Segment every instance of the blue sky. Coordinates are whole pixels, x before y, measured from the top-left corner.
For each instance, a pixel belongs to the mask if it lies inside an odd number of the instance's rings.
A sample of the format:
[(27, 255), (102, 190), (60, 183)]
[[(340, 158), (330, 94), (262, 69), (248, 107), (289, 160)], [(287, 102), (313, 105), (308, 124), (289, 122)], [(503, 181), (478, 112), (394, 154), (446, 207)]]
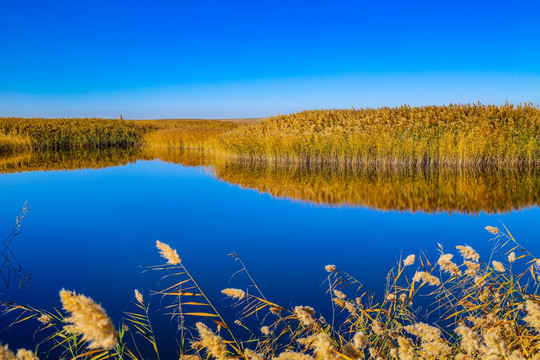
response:
[(0, 116), (89, 116), (116, 117), (121, 113), (127, 118), (256, 117), (316, 108), (443, 104), (452, 102), (517, 103), (525, 101), (540, 104), (540, 3), (536, 1), (384, 1), (374, 2), (352, 1), (110, 1), (46, 1), (15, 0), (0, 2)]

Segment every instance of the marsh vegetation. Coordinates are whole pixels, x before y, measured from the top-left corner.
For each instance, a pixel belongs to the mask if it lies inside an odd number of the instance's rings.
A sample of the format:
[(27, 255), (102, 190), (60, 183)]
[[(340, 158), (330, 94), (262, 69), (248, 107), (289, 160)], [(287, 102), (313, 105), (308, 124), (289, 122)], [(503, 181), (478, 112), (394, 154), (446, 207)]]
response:
[[(156, 246), (165, 263), (147, 268), (164, 274), (161, 287), (148, 293), (135, 290), (121, 323), (114, 324), (103, 307), (92, 299), (74, 291), (60, 290), (60, 298), (63, 310), (41, 309), (15, 304), (4, 304), (7, 313), (16, 315), (15, 323), (33, 322), (42, 341), (37, 349), (39, 354), (44, 347), (53, 348), (71, 358), (99, 359), (104, 358), (125, 359), (160, 358), (159, 340), (152, 326), (155, 305), (166, 308), (177, 326), (177, 354), (180, 359), (312, 360), (353, 359), (537, 359), (540, 354), (540, 260), (521, 246), (508, 230), (487, 225), (486, 229), (493, 237), (494, 252), (483, 254), (464, 244), (448, 250), (439, 245), (437, 258), (423, 253), (401, 257), (387, 275), (385, 292), (380, 294), (369, 291), (360, 280), (332, 264), (326, 265), (326, 290), (333, 312), (324, 314), (311, 306), (297, 305), (291, 307), (277, 303), (268, 298), (237, 255), (232, 254), (246, 280), (243, 288), (226, 288), (221, 291), (236, 308), (236, 320), (229, 322), (221, 313), (221, 308), (198, 284), (185, 261), (167, 244), (157, 241)], [(154, 356), (141, 356), (138, 348), (149, 344)], [(18, 359), (38, 359), (30, 351), (22, 349)], [(6, 345), (1, 351), (14, 358)], [(159, 302), (150, 301), (156, 297), (161, 298)]]
[[(224, 304), (200, 284), (188, 265), (196, 260), (182, 257), (165, 242), (155, 242), (164, 263), (146, 267), (144, 271), (159, 274), (161, 281), (153, 289), (135, 288), (132, 298), (117, 298), (125, 313), (108, 317), (108, 304), (84, 295), (85, 289), (60, 289), (60, 301), (56, 307), (4, 302), (4, 321), (11, 321), (10, 329), (23, 325), (32, 329), (25, 344), (28, 350), (0, 346), (0, 359), (70, 358), (75, 359), (165, 359), (171, 346), (179, 359), (311, 360), (398, 359), (540, 359), (540, 259), (522, 247), (506, 228), (486, 227), (493, 249), (472, 249), (465, 238), (457, 248), (436, 247), (437, 255), (423, 251), (401, 257), (398, 249), (386, 252), (386, 256), (398, 258), (394, 267), (380, 277), (378, 291), (367, 289), (361, 278), (329, 263), (322, 278), (329, 304), (297, 304), (276, 301), (263, 290), (265, 283), (257, 283), (239, 256), (232, 253), (242, 285), (223, 288)], [(18, 178), (16, 173), (34, 171), (96, 169), (128, 165), (146, 159), (200, 168), (217, 180), (280, 198), (329, 207), (356, 207), (414, 213), (502, 214), (533, 207), (540, 203), (540, 108), (530, 105), (485, 106), (480, 104), (442, 106), (310, 111), (273, 117), (256, 123), (193, 120), (141, 121), (90, 119), (0, 119), (0, 173)], [(118, 208), (110, 196), (115, 192), (104, 181), (103, 196), (107, 205), (96, 201), (96, 212), (115, 218), (115, 212), (105, 214), (105, 207)], [(131, 199), (138, 197), (142, 187), (128, 188), (129, 176), (119, 182)], [(162, 316), (174, 327), (172, 334), (164, 335), (164, 329), (154, 327)], [(162, 202), (158, 210), (157, 227), (169, 216)], [(27, 276), (22, 268), (10, 267), (10, 271)], [(306, 254), (294, 254), (298, 267)], [(4, 258), (15, 259), (5, 245)], [(199, 223), (199, 227), (208, 227), (208, 218)], [(225, 226), (216, 218), (212, 226)], [(152, 200), (157, 190), (147, 194)], [(213, 264), (213, 271), (222, 271)]]
[(281, 163), (300, 162), (306, 164), (321, 163), (362, 165), (371, 164), (398, 166), (437, 166), (446, 167), (479, 166), (534, 167), (540, 157), (540, 108), (529, 104), (493, 106), (461, 105), (338, 110), (316, 110), (277, 116), (252, 124), (222, 121), (173, 120), (163, 121), (141, 121), (86, 119), (32, 119), (6, 118), (0, 119), (0, 152), (12, 152), (29, 149), (125, 148), (155, 147), (201, 149), (214, 154)]

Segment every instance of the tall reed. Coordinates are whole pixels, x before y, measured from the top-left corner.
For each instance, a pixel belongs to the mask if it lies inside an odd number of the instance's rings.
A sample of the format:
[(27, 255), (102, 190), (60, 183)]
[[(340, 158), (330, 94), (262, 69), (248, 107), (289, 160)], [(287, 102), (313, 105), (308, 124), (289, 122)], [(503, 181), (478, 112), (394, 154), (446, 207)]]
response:
[(313, 110), (273, 117), (266, 121), (242, 127), (216, 137), (211, 143), (211, 147), (244, 158), (258, 158), (266, 161), (316, 163), (369, 163), (393, 165), (415, 165), (426, 166), (436, 164), (442, 166), (532, 166), (539, 163), (540, 155), (540, 108), (531, 104), (492, 106), (477, 104), (453, 105), (439, 106), (353, 109), (347, 110)]
[[(402, 360), (423, 359), (538, 359), (540, 355), (540, 260), (520, 245), (508, 230), (489, 226), (485, 229), (492, 235), (494, 253), (479, 253), (470, 246), (464, 244), (452, 249), (439, 248), (437, 258), (422, 253), (409, 255), (399, 260), (388, 274), (384, 293), (378, 294), (369, 291), (358, 279), (334, 265), (325, 265), (328, 294), (337, 311), (324, 315), (309, 305), (282, 306), (270, 300), (262, 291), (237, 255), (231, 254), (247, 277), (245, 288), (227, 288), (222, 291), (239, 310), (235, 322), (229, 324), (220, 313), (216, 304), (206, 295), (175, 250), (166, 244), (157, 241), (156, 246), (167, 263), (149, 268), (161, 272), (172, 283), (156, 291), (164, 307), (171, 309), (179, 327), (178, 352), (179, 359), (311, 360), (398, 359)], [(131, 312), (126, 314), (128, 323), (134, 327), (133, 342), (126, 339), (124, 325), (117, 333), (103, 309), (88, 297), (62, 291), (62, 303), (71, 316), (14, 304), (4, 304), (8, 312), (19, 312), (18, 322), (34, 319), (44, 324), (42, 331), (49, 330), (47, 340), (65, 349), (64, 356), (75, 359), (126, 358), (132, 359), (149, 358), (129, 349), (136, 346), (138, 334), (152, 344), (155, 356), (159, 359), (159, 349), (150, 321), (151, 312), (141, 293), (135, 292), (136, 306), (142, 313)], [(419, 312), (418, 304), (427, 306), (424, 312)], [(101, 322), (88, 322), (91, 316)], [(67, 321), (77, 327), (63, 326)]]

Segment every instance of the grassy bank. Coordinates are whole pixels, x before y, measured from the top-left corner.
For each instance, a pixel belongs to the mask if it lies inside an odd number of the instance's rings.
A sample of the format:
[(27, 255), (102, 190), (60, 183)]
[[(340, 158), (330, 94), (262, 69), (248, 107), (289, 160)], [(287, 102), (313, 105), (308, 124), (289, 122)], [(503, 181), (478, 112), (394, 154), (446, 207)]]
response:
[(335, 162), (430, 165), (456, 166), (467, 165), (513, 165), (530, 166), (540, 161), (540, 108), (530, 105), (517, 106), (451, 105), (447, 106), (409, 107), (349, 110), (315, 110), (274, 117), (266, 121), (242, 127), (222, 135), (212, 141), (212, 146), (240, 157), (258, 158), (281, 162)]
[(34, 119), (0, 118), (0, 154), (27, 149), (36, 150), (126, 148), (156, 147), (201, 149), (217, 155), (279, 163), (378, 165), (459, 167), (464, 166), (495, 166), (532, 167), (540, 163), (540, 108), (532, 105), (520, 105), (486, 106), (477, 104), (440, 106), (337, 110), (315, 110), (279, 116), (252, 123), (229, 121), (191, 120), (157, 120), (139, 121), (92, 119)]
[(204, 142), (222, 133), (235, 129), (240, 124), (230, 121), (192, 120), (160, 120), (138, 121), (102, 119), (82, 119), (0, 118), (0, 154), (27, 151), (71, 150), (84, 149), (121, 149), (149, 147), (201, 147)]
[[(33, 336), (28, 336), (28, 346), (38, 343), (36, 353), (45, 356), (61, 353), (63, 359), (159, 359), (163, 333), (152, 326), (156, 316), (163, 316), (161, 309), (178, 325), (175, 335), (177, 358), (189, 360), (215, 359), (272, 360), (352, 360), (363, 359), (436, 360), (502, 359), (509, 360), (539, 359), (540, 355), (540, 297), (538, 293), (540, 277), (540, 260), (517, 243), (510, 233), (487, 225), (495, 251), (479, 252), (467, 245), (459, 245), (452, 249), (444, 249), (440, 244), (435, 257), (422, 252), (399, 258), (394, 268), (387, 274), (385, 290), (379, 294), (368, 291), (359, 280), (336, 265), (321, 265), (320, 275), (331, 305), (331, 311), (323, 313), (312, 306), (278, 304), (263, 292), (239, 257), (232, 253), (239, 272), (245, 274), (243, 285), (239, 288), (226, 288), (221, 291), (227, 298), (224, 306), (213, 301), (197, 283), (184, 260), (168, 245), (157, 241), (156, 246), (165, 263), (148, 268), (163, 274), (159, 289), (152, 291), (135, 291), (132, 299), (125, 299), (128, 308), (119, 324), (114, 323), (101, 305), (92, 299), (74, 291), (60, 290), (62, 310), (37, 308), (5, 302), (4, 316), (16, 314), (12, 327), (22, 322), (31, 322), (37, 329)], [(221, 309), (235, 307), (236, 316), (232, 318), (222, 315)], [(18, 350), (27, 356), (17, 358), (37, 360), (37, 356), (29, 350)], [(6, 345), (0, 348), (6, 359), (16, 358)]]
[(141, 146), (146, 128), (133, 125), (124, 121), (97, 119), (47, 119), (35, 118), (31, 119), (15, 118), (0, 118), (0, 134), (15, 139), (21, 143), (21, 147), (13, 147), (13, 150), (40, 150), (93, 149), (116, 148), (125, 148)]

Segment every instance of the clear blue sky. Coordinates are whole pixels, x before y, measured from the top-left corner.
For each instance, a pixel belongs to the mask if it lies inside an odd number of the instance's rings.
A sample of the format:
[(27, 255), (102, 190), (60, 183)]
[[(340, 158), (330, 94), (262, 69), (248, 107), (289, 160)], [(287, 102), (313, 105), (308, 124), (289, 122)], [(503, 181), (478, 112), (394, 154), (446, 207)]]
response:
[(0, 0), (0, 116), (89, 116), (137, 118), (202, 117), (255, 117), (315, 108), (439, 104), (454, 102), (517, 103), (525, 101), (540, 104), (540, 1), (292, 1), (155, 1), (116, 0), (68, 1)]

